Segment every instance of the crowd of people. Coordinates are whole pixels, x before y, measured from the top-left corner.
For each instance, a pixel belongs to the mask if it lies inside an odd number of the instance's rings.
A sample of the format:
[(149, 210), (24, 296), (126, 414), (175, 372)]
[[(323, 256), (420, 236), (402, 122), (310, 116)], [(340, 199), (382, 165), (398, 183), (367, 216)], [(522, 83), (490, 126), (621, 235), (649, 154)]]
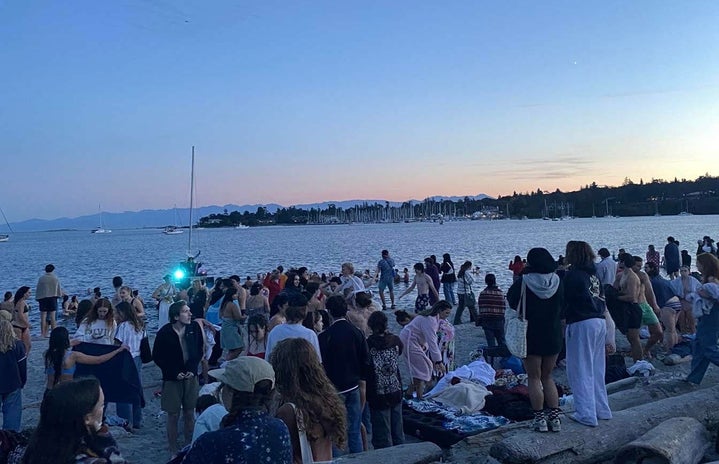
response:
[[(77, 366), (99, 366), (123, 356), (142, 388), (142, 365), (152, 360), (162, 372), (161, 407), (166, 414), (167, 447), (174, 463), (253, 462), (295, 463), (331, 462), (334, 456), (404, 443), (402, 397), (422, 400), (433, 382), (454, 369), (455, 330), (467, 308), (470, 321), (483, 330), (488, 347), (506, 347), (505, 308), (523, 309), (527, 320), (525, 368), (534, 419), (531, 426), (538, 432), (561, 431), (561, 410), (552, 371), (564, 361), (576, 411), (569, 418), (590, 427), (612, 417), (604, 384), (606, 356), (616, 350), (615, 327), (627, 336), (634, 361), (649, 359), (679, 343), (681, 334), (695, 334), (689, 382), (700, 383), (710, 363), (719, 364), (719, 261), (709, 236), (698, 245), (695, 276), (671, 236), (661, 257), (651, 244), (644, 258), (620, 250), (615, 258), (605, 247), (595, 252), (587, 242), (569, 241), (564, 255), (555, 259), (545, 248), (532, 248), (524, 259), (517, 255), (509, 265), (514, 281), (504, 294), (492, 272), (484, 275), (484, 287), (476, 296), (474, 290), (478, 268), (468, 259), (456, 269), (449, 253), (439, 262), (433, 255), (414, 265), (414, 278), (398, 272), (388, 250), (382, 250), (375, 272), (356, 272), (351, 262), (343, 263), (338, 276), (313, 273), (304, 266), (286, 271), (280, 266), (257, 279), (217, 278), (209, 289), (203, 277), (194, 279), (188, 289), (179, 288), (168, 274), (153, 294), (160, 322), (150, 349), (146, 323), (146, 304), (118, 276), (113, 281), (115, 296), (105, 299), (96, 288), (90, 298), (66, 306), (76, 314), (77, 328), (72, 334), (52, 318), (65, 294), (50, 264), (38, 283), (35, 295), (41, 310), (42, 335), (50, 338), (45, 356), (46, 389), (39, 423), (28, 446), (18, 450), (15, 461), (31, 464), (49, 462), (124, 462), (106, 426), (108, 386), (95, 379), (75, 378)], [(27, 354), (31, 349), (28, 313), (29, 287), (22, 287), (5, 299), (0, 315), (0, 386), (4, 430), (19, 431), (21, 423), (22, 389), (27, 381)], [(130, 431), (143, 428), (142, 396), (116, 402), (116, 412)], [(414, 311), (396, 310), (396, 302), (416, 290)], [(397, 335), (389, 330), (388, 308), (402, 328)], [(377, 305), (367, 287), (376, 283), (381, 304)], [(405, 280), (406, 289), (395, 298), (395, 284)], [(78, 349), (88, 344), (105, 346), (98, 352)], [(639, 333), (646, 326), (650, 336), (643, 347)], [(406, 364), (410, 379), (401, 379), (400, 361)], [(49, 440), (59, 442), (43, 448), (32, 445)]]

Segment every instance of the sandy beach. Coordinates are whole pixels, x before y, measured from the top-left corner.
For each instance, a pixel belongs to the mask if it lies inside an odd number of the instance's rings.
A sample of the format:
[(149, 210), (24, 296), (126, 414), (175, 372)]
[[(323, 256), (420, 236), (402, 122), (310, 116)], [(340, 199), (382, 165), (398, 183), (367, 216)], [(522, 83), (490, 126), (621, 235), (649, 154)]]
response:
[[(165, 417), (160, 408), (160, 399), (153, 394), (161, 389), (161, 372), (153, 363), (143, 365), (142, 374), (146, 404), (144, 411), (144, 427), (132, 435), (119, 427), (113, 427), (112, 432), (119, 444), (122, 454), (133, 463), (153, 463), (158, 464), (166, 462), (169, 458), (165, 433)], [(23, 391), (23, 428), (30, 428), (36, 426), (39, 416), (39, 409), (45, 387), (45, 379), (43, 361), (43, 355), (47, 347), (47, 340), (34, 338), (28, 364), (28, 381)], [(456, 327), (456, 363), (458, 367), (470, 361), (470, 353), (485, 342), (483, 331), (472, 324), (466, 323)], [(668, 367), (657, 361), (653, 361), (658, 373), (654, 376), (682, 378), (688, 373), (688, 363)], [(625, 337), (617, 332), (617, 342), (619, 351), (628, 351), (629, 347)], [(554, 372), (556, 381), (567, 386), (565, 369), (558, 368)], [(705, 382), (715, 383), (717, 371), (716, 367), (710, 367)], [(388, 310), (390, 321), (390, 329), (394, 334), (399, 334), (399, 327)], [(111, 403), (108, 407), (108, 414), (115, 414), (115, 407)], [(406, 367), (402, 364), (403, 380), (407, 384)], [(627, 357), (627, 365), (631, 365), (631, 359)], [(410, 435), (407, 441), (414, 441)]]

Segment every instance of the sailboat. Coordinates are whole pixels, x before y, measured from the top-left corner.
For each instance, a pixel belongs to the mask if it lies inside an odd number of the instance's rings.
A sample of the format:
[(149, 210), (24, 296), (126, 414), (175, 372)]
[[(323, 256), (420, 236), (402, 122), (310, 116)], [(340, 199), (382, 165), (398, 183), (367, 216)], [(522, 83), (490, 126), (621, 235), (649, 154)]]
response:
[[(3, 210), (0, 207), (0, 213), (1, 213), (6, 224), (11, 233), (13, 232), (11, 227), (5, 215)], [(0, 242), (8, 242), (10, 237), (9, 234), (0, 234)]]
[[(163, 233), (163, 234), (168, 235), (178, 235), (183, 233), (185, 232), (176, 225), (173, 226), (168, 226), (164, 228)], [(177, 210), (176, 205), (174, 208), (175, 224), (177, 224), (177, 219), (178, 215), (177, 214)]]
[(109, 229), (105, 229), (103, 223), (103, 216), (100, 205), (98, 205), (98, 210), (100, 218), (100, 223), (99, 227), (96, 228), (91, 231), (91, 233), (96, 234), (105, 234), (113, 232)]
[(192, 147), (191, 168), (190, 202), (189, 221), (188, 245), (187, 250), (187, 259), (179, 263), (171, 274), (176, 286), (181, 289), (187, 289), (191, 284), (193, 279), (201, 277), (203, 278), (207, 277), (207, 273), (201, 269), (203, 264), (194, 260), (200, 255), (200, 251), (194, 253), (192, 248), (193, 226), (194, 200), (194, 176), (195, 154), (195, 146)]

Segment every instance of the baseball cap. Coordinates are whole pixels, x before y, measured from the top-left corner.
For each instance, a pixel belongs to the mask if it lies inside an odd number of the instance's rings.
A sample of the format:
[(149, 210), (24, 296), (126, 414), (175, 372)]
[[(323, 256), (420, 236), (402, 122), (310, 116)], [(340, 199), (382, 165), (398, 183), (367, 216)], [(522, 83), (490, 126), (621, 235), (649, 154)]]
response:
[(253, 393), (257, 383), (263, 380), (270, 380), (274, 387), (275, 379), (275, 374), (271, 365), (266, 360), (251, 356), (242, 356), (234, 359), (226, 363), (224, 368), (209, 371), (209, 375), (213, 377), (237, 391)]

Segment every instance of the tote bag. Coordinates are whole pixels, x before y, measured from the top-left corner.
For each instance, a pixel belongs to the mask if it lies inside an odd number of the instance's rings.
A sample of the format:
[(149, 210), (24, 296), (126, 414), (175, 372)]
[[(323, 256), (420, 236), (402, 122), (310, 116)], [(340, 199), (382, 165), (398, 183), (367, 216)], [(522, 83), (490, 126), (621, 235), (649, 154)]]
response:
[(294, 403), (288, 403), (293, 410), (296, 419), (299, 439), (301, 454), (301, 460), (302, 464), (331, 464), (335, 461), (314, 461), (310, 444), (301, 412), (299, 411)]
[(147, 364), (153, 360), (152, 353), (147, 332), (145, 331), (141, 340), (140, 347), (140, 356), (142, 364)]
[(527, 331), (526, 310), (526, 284), (522, 279), (520, 299), (516, 311), (507, 305), (505, 311), (505, 335), (506, 345), (511, 354), (519, 358), (526, 358), (527, 354), (527, 346), (526, 335)]

